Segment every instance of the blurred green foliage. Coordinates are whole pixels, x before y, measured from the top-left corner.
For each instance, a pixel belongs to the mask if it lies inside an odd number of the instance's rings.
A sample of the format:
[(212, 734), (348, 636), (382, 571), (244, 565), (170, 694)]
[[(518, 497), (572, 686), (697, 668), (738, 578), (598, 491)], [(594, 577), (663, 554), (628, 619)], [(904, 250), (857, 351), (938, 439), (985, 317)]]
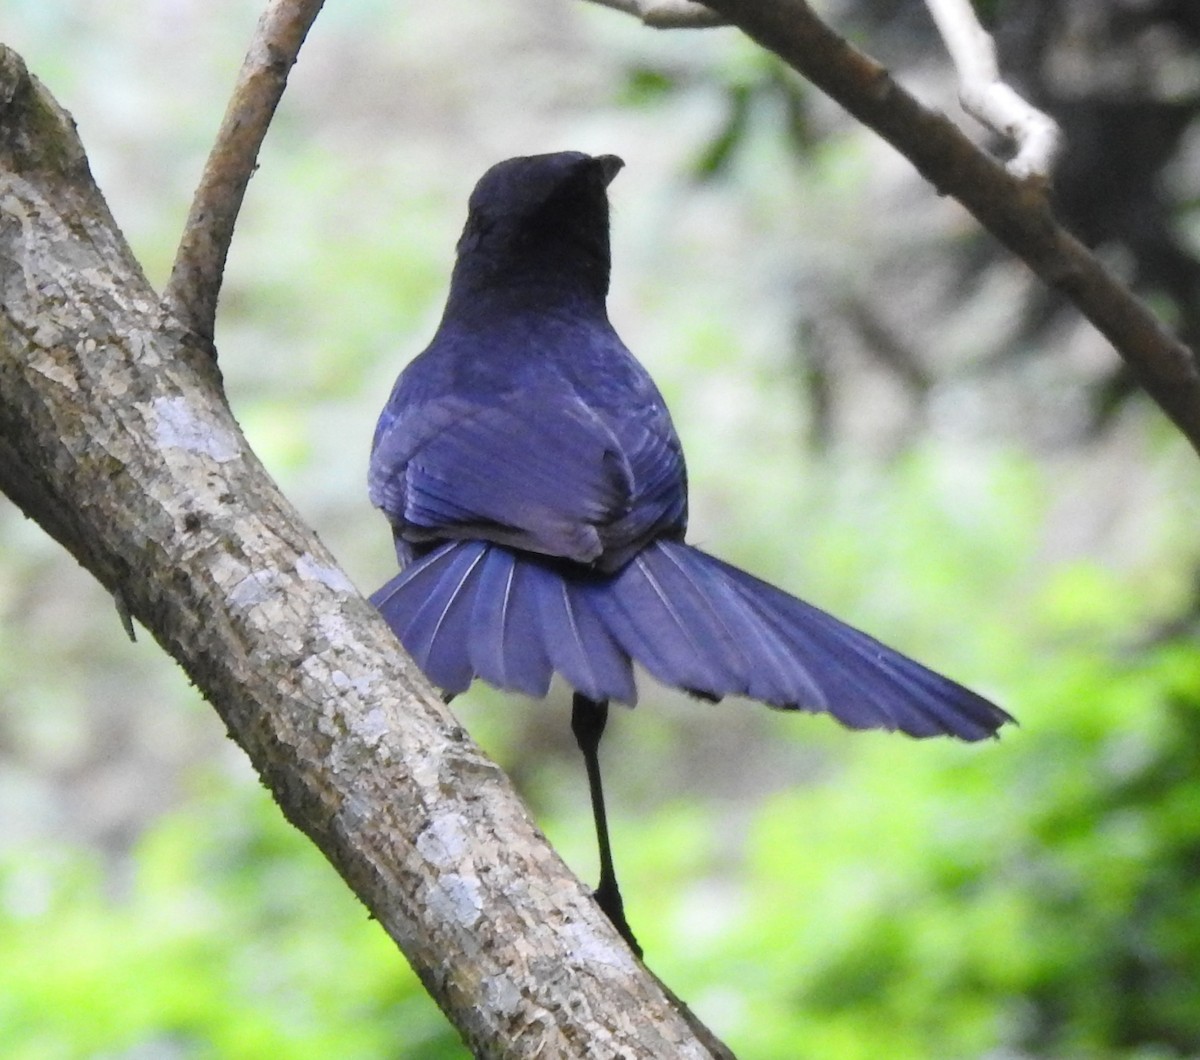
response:
[(372, 1057), (456, 1055), (456, 1039), (413, 975), (398, 965), (395, 948), (375, 926), (307, 840), (283, 824), (273, 805), (254, 789), (217, 784), (186, 807), (159, 820), (139, 839), (129, 878), (115, 895), (96, 859), (79, 850), (24, 847), (9, 851), (0, 869), (4, 913), (0, 935), (0, 1016), (6, 1056)]
[[(886, 240), (906, 262), (928, 254), (927, 229), (946, 222), (866, 210), (880, 165), (870, 142), (847, 135), (815, 142), (796, 86), (731, 35), (655, 35), (616, 15), (552, 1), (500, 12), (459, 0), (429, 14), (366, 1), (334, 8), (308, 44), (249, 196), (229, 268), (217, 340), (232, 402), (258, 452), (365, 589), (390, 573), (387, 531), (365, 502), (363, 472), (373, 417), (401, 363), (419, 349), (435, 321), (467, 190), (484, 165), (501, 155), (568, 146), (619, 151), (632, 163), (616, 186), (614, 318), (664, 387), (690, 456), (694, 538), (1002, 700), (1022, 723), (989, 746), (916, 743), (735, 703), (709, 706), (647, 688), (643, 707), (615, 718), (605, 749), (616, 848), (630, 919), (654, 968), (743, 1058), (1182, 1057), (1200, 1054), (1200, 654), (1193, 615), (1197, 478), (1193, 453), (1152, 419), (1129, 417), (1119, 433), (1067, 453), (1016, 430), (992, 433), (980, 410), (1013, 400), (986, 380), (954, 384), (919, 432), (897, 445), (887, 426), (900, 396), (867, 370), (855, 377), (856, 404), (871, 427), (817, 456), (803, 448), (809, 393), (793, 358), (792, 302), (814, 272), (852, 278)], [(287, 826), (204, 706), (152, 644), (128, 645), (106, 597), (34, 528), (5, 508), (0, 516), (0, 1047), (3, 1057), (462, 1057), (466, 1052), (390, 943), (311, 845)], [(97, 174), (153, 279), (161, 283), (192, 182), (258, 5), (247, 0), (211, 5), (74, 4), (62, 23), (44, 17), (55, 4), (14, 0), (15, 44), (77, 116)], [(550, 838), (587, 879), (594, 870), (591, 825), (561, 695), (540, 706), (479, 689), (457, 704), (469, 728), (518, 780)], [(944, 321), (946, 356), (988, 345), (988, 331)]]

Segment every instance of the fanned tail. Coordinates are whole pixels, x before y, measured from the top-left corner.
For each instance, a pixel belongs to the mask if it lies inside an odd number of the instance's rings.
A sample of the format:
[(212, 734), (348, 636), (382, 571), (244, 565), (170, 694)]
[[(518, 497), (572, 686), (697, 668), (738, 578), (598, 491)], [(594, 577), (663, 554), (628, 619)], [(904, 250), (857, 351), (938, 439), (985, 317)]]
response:
[(559, 672), (577, 691), (596, 701), (637, 702), (630, 658), (570, 579), (563, 576), (559, 565), (478, 540), (448, 543), (412, 563), (370, 598), (430, 681), (450, 694), (462, 693), (476, 676), (500, 688), (539, 697), (546, 695), (553, 672)]
[(659, 540), (642, 551), (606, 586), (585, 587), (625, 650), (659, 680), (714, 699), (737, 693), (779, 708), (828, 713), (850, 728), (898, 730), (916, 737), (949, 734), (971, 742), (993, 735), (1011, 716), (982, 697), (893, 650), (826, 613), (726, 563), (681, 542)]
[(781, 590), (682, 542), (659, 540), (646, 547), (614, 576), (476, 541), (451, 542), (417, 560), (371, 598), (429, 679), (450, 693), (462, 692), (475, 676), (503, 688), (542, 697), (556, 671), (588, 699), (636, 702), (631, 659), (662, 682), (712, 700), (738, 694), (779, 708), (828, 713), (850, 728), (898, 730), (919, 738), (947, 733), (971, 742), (991, 735), (1011, 717), (989, 701)]

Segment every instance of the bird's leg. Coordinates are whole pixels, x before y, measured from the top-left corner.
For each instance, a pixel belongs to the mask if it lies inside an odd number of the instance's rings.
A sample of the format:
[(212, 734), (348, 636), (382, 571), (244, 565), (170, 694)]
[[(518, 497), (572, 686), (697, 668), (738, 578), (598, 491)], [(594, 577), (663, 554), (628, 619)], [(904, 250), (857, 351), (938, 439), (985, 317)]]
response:
[(598, 756), (598, 748), (607, 723), (608, 705), (607, 700), (593, 701), (577, 692), (573, 695), (572, 730), (585, 762), (598, 841), (600, 865), (600, 880), (594, 895), (594, 899), (638, 957), (642, 957), (642, 952), (625, 918), (622, 901), (612, 861)]

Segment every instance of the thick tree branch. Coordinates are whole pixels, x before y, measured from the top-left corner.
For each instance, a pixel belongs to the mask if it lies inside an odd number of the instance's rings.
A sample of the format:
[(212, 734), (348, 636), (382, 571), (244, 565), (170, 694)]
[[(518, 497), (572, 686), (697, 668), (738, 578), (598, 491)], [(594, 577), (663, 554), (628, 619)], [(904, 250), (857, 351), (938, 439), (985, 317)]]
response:
[(807, 78), (905, 155), (940, 192), (954, 197), (1046, 282), (1067, 296), (1124, 357), (1143, 387), (1200, 453), (1200, 373), (1194, 353), (1172, 335), (1142, 303), (1100, 263), (1096, 257), (1056, 221), (1038, 183), (1020, 180), (974, 145), (945, 116), (924, 107), (890, 77), (883, 67), (851, 46), (816, 17), (804, 0), (705, 0), (708, 5)]
[(212, 342), (220, 287), (238, 213), (260, 149), (303, 41), (324, 0), (271, 0), (257, 28), (195, 194), (163, 299), (164, 306), (188, 329), (205, 342)]
[(207, 696), (292, 823), (310, 836), (398, 945), (477, 1056), (704, 1057), (721, 1054), (719, 1043), (704, 1045), (540, 835), (503, 775), (482, 755), (402, 654), (394, 637), (264, 473), (226, 406), (208, 347), (164, 309), (132, 258), (95, 186), (70, 120), (9, 50), (0, 47), (0, 487), (125, 603)]

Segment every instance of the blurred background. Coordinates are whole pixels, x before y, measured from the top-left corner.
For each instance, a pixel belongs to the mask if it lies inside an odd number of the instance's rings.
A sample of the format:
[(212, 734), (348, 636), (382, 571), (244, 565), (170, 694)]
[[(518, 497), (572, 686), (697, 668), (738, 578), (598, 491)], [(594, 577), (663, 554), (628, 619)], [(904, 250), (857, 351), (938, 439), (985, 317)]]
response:
[[(398, 370), (424, 346), (436, 324), (468, 191), (488, 164), (511, 155), (571, 148), (623, 155), (628, 166), (614, 184), (613, 321), (662, 386), (685, 444), (692, 483), (692, 539), (1001, 701), (1022, 723), (985, 747), (843, 732), (826, 718), (779, 715), (743, 702), (695, 703), (645, 683), (642, 705), (615, 716), (603, 749), (616, 851), (629, 917), (653, 967), (742, 1058), (1181, 1057), (1200, 1055), (1200, 483), (1196, 455), (1138, 392), (1110, 348), (887, 147), (732, 30), (663, 33), (577, 0), (413, 3), (343, 0), (324, 11), (304, 49), (245, 202), (224, 288), (217, 339), (231, 403), (257, 452), (365, 593), (394, 570), (388, 530), (365, 496), (365, 466), (374, 419)], [(287, 825), (211, 710), (146, 635), (130, 645), (109, 598), (60, 548), (0, 499), (0, 1053), (7, 1057), (465, 1057), (466, 1051), (388, 940), (309, 843)], [(985, 5), (1013, 81), (1063, 122), (1068, 142), (1056, 183), (1059, 212), (1194, 345), (1200, 335), (1200, 7), (1191, 0), (999, 0)], [(99, 184), (155, 287), (164, 283), (192, 190), (259, 11), (255, 0), (4, 0), (0, 33), (75, 116)], [(477, 688), (453, 705), (472, 733), (511, 774), (553, 842), (586, 881), (597, 873), (586, 791), (561, 690), (544, 704)], [(820, 9), (930, 104), (956, 114), (954, 86), (924, 9), (913, 0), (827, 0)]]

